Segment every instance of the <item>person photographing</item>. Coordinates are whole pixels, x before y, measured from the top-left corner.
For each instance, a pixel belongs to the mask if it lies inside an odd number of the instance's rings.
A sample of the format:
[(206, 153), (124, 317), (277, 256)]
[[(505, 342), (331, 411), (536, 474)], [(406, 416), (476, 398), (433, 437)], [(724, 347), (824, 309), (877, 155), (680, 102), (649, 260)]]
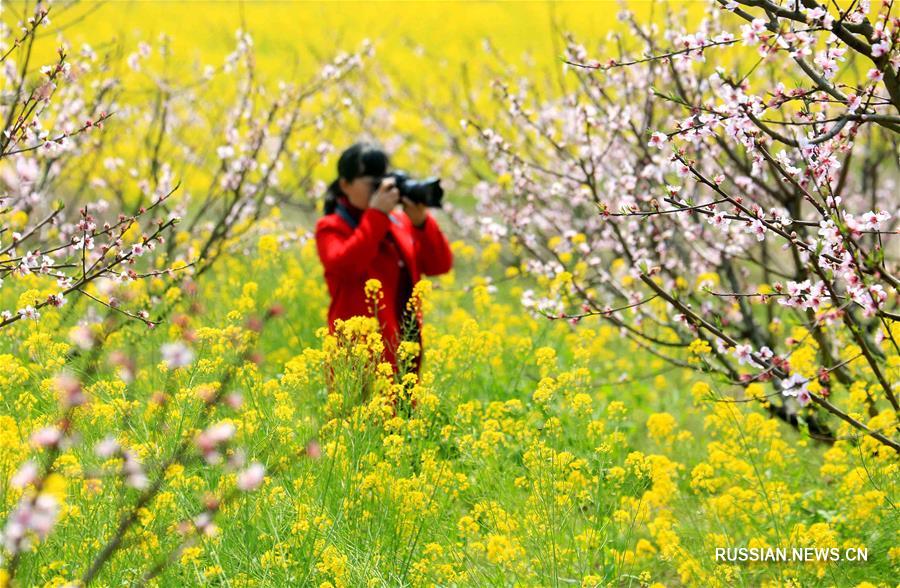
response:
[[(428, 211), (428, 206), (439, 207), (442, 193), (438, 180), (414, 181), (401, 172), (389, 172), (389, 156), (375, 144), (362, 142), (353, 145), (342, 153), (337, 164), (338, 178), (330, 184), (325, 196), (324, 216), (316, 222), (315, 239), (331, 299), (328, 312), (329, 331), (333, 333), (336, 319), (346, 320), (354, 316), (373, 316), (372, 304), (366, 298), (365, 283), (374, 278), (381, 282), (384, 297), (376, 313), (384, 345), (383, 359), (398, 373), (397, 351), (402, 339), (419, 343), (419, 353), (412, 361), (412, 371), (418, 374), (421, 368), (422, 347), (421, 334), (422, 320), (419, 313), (409, 313), (407, 303), (415, 285), (423, 275), (433, 276), (447, 273), (452, 269), (453, 257), (449, 244), (437, 221)], [(394, 211), (401, 204), (404, 213)]]

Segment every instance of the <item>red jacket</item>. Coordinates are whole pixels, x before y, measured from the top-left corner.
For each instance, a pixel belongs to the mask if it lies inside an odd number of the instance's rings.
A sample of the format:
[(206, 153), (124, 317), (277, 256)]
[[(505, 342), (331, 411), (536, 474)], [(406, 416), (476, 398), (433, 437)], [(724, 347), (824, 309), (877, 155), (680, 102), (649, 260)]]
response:
[[(414, 227), (407, 214), (393, 213), (389, 216), (378, 209), (366, 208), (359, 216), (355, 230), (343, 217), (336, 213), (324, 216), (316, 223), (315, 234), (318, 251), (331, 297), (328, 315), (329, 331), (334, 333), (334, 321), (360, 315), (372, 316), (371, 304), (365, 297), (365, 281), (374, 278), (380, 280), (384, 295), (377, 313), (385, 347), (384, 358), (397, 370), (395, 353), (400, 337), (397, 302), (401, 276), (401, 261), (408, 270), (412, 285), (416, 284), (422, 275), (439, 275), (449, 272), (452, 267), (453, 259), (450, 247), (436, 220), (429, 213), (422, 228)], [(421, 315), (417, 319), (421, 333)], [(393, 235), (393, 243), (389, 242), (388, 234)]]

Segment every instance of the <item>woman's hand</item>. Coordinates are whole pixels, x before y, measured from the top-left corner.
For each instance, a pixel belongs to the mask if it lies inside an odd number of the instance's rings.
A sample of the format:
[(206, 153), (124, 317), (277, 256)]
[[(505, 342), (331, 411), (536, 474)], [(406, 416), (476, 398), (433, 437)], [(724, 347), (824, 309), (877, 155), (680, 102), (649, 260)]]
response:
[(400, 199), (399, 190), (396, 185), (396, 180), (393, 178), (386, 178), (381, 184), (378, 189), (373, 195), (369, 203), (369, 207), (377, 209), (389, 215)]
[(427, 206), (423, 203), (416, 203), (405, 196), (401, 198), (403, 205), (404, 211), (416, 227), (421, 227), (425, 222), (427, 218)]

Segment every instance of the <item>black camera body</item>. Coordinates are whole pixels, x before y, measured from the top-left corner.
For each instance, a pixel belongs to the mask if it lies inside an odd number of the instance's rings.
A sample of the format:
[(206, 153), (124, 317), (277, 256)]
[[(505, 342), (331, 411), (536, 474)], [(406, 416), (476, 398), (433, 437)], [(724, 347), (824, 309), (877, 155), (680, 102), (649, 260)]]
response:
[(374, 183), (376, 191), (383, 181), (388, 178), (394, 178), (400, 195), (408, 198), (414, 202), (424, 204), (428, 207), (437, 208), (442, 208), (442, 199), (444, 192), (440, 184), (440, 179), (434, 177), (423, 180), (418, 180), (410, 179), (408, 175), (402, 171), (395, 171), (387, 174)]

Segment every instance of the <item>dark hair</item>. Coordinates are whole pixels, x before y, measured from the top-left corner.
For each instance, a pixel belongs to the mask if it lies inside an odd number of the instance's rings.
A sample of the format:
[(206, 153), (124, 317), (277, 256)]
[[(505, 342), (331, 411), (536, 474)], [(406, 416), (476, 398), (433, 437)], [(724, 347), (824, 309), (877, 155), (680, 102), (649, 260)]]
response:
[(389, 162), (388, 156), (381, 147), (373, 143), (365, 142), (359, 142), (346, 149), (341, 155), (337, 164), (338, 177), (328, 187), (325, 194), (324, 211), (325, 216), (335, 212), (338, 196), (344, 195), (339, 184), (340, 177), (350, 181), (358, 177), (369, 175), (379, 177), (385, 175)]

